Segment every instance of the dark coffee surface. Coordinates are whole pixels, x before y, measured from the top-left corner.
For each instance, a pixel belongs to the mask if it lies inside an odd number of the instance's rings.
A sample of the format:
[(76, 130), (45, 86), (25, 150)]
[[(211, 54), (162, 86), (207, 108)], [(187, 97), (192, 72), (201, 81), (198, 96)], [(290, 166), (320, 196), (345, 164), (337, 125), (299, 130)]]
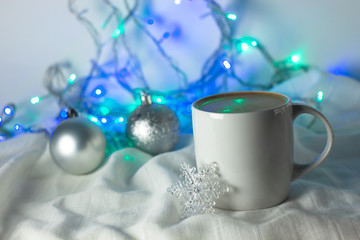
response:
[(196, 104), (196, 108), (204, 111), (222, 113), (235, 113), (250, 112), (266, 110), (278, 107), (283, 105), (287, 103), (288, 99), (280, 95), (276, 95), (271, 93), (233, 93), (226, 95), (227, 94), (205, 98), (201, 100)]

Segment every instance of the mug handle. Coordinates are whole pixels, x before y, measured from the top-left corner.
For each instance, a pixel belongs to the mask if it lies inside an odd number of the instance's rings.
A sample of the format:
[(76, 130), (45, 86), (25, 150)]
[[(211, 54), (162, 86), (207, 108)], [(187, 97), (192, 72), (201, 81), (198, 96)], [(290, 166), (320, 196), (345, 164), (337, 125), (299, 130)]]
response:
[(305, 105), (299, 104), (294, 104), (292, 105), (293, 111), (293, 120), (294, 120), (301, 114), (306, 113), (311, 114), (318, 118), (322, 121), (325, 126), (327, 134), (327, 140), (326, 145), (324, 149), (320, 155), (313, 161), (307, 164), (300, 164), (294, 163), (293, 171), (291, 181), (293, 181), (314, 168), (323, 162), (328, 155), (329, 154), (334, 142), (334, 134), (332, 128), (330, 124), (323, 114), (311, 107)]

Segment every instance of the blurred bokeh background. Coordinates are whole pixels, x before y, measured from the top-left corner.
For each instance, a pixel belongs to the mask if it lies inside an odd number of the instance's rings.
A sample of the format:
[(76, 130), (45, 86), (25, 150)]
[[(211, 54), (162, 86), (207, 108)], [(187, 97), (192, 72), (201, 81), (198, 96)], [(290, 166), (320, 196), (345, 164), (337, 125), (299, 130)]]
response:
[[(325, 71), (360, 79), (360, 51), (359, 47), (360, 37), (360, 1), (354, 0), (334, 1), (336, 0), (301, 1), (270, 0), (266, 1), (254, 0), (228, 0), (219, 2), (225, 11), (234, 13), (238, 16), (234, 25), (237, 37), (250, 36), (257, 38), (276, 59), (283, 59), (295, 53), (301, 56), (301, 61), (306, 64), (314, 65)], [(80, 76), (86, 76), (91, 66), (91, 59), (95, 59), (96, 51), (93, 41), (86, 30), (68, 10), (68, 2), (64, 0), (47, 1), (43, 0), (15, 0), (0, 2), (0, 106), (46, 93), (42, 83), (47, 67), (56, 62), (71, 62), (72, 70)], [(219, 42), (219, 30), (211, 17), (207, 17), (208, 11), (205, 1), (197, 0), (184, 0), (180, 1), (168, 0), (147, 1), (149, 7), (142, 8), (138, 15), (145, 23), (150, 19), (154, 21), (148, 29), (154, 34), (160, 36), (167, 32), (171, 33), (171, 37), (162, 45), (186, 72), (191, 80), (199, 76), (202, 63), (212, 52)], [(177, 81), (171, 81), (173, 73), (167, 72), (166, 67), (153, 53), (156, 49), (150, 42), (146, 43), (134, 37), (132, 43), (142, 57), (145, 76), (153, 89), (164, 90), (177, 88)], [(105, 41), (110, 30), (101, 30), (101, 26), (106, 19), (107, 13), (102, 1), (79, 1), (79, 8), (87, 9), (86, 15), (90, 18), (103, 35)], [(255, 54), (242, 58), (244, 69), (250, 69), (254, 72), (266, 72), (264, 65)], [(103, 57), (103, 62), (106, 62), (106, 53)], [(136, 28), (134, 27), (134, 36), (136, 36)]]

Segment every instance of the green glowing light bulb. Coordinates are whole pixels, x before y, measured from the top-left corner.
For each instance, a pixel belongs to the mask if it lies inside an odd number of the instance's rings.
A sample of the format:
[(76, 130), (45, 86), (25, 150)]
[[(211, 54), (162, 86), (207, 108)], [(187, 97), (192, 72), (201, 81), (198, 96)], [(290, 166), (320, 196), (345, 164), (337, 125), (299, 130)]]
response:
[(320, 102), (323, 100), (324, 95), (323, 91), (318, 91), (317, 96), (317, 101)]
[(237, 18), (236, 14), (230, 13), (229, 12), (226, 16), (228, 19), (233, 21), (237, 19)]
[(68, 79), (68, 84), (73, 84), (77, 77), (76, 74), (72, 73), (72, 75), (71, 73)]
[(248, 50), (249, 47), (247, 43), (242, 43), (241, 46), (242, 51), (244, 51), (244, 52)]
[(116, 122), (120, 123), (124, 122), (124, 118), (122, 117), (118, 117), (120, 118), (116, 119)]
[(165, 103), (165, 98), (162, 96), (158, 96), (154, 95), (156, 96), (153, 95), (152, 97), (152, 101), (160, 104), (165, 104), (166, 102)]
[(112, 38), (114, 38), (114, 39), (118, 37), (120, 34), (120, 30), (119, 29), (115, 29), (113, 33), (112, 34)]
[(40, 102), (41, 100), (41, 98), (37, 96), (36, 96), (32, 98), (31, 99), (31, 104), (35, 105), (36, 104)]
[(118, 36), (124, 33), (124, 26), (121, 22), (118, 26), (118, 28), (113, 31), (112, 36), (113, 39), (117, 38)]
[(253, 47), (257, 46), (257, 42), (256, 41), (253, 41), (251, 42), (252, 46), (255, 46)]
[(89, 120), (97, 124), (99, 123), (99, 121), (97, 117), (90, 115), (88, 117)]
[(108, 115), (110, 113), (110, 109), (109, 108), (105, 106), (101, 106), (99, 110), (100, 110), (100, 113), (104, 116)]
[(291, 56), (291, 60), (294, 64), (295, 63), (299, 62), (300, 58), (298, 55), (293, 55)]

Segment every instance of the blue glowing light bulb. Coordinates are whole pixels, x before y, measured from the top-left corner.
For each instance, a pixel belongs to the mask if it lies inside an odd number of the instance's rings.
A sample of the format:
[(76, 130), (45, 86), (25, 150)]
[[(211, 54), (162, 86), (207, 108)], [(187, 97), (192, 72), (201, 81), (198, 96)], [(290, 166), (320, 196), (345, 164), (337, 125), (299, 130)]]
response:
[(120, 77), (126, 77), (128, 74), (128, 72), (126, 68), (123, 68), (119, 73)]
[(163, 38), (167, 38), (171, 35), (170, 34), (169, 32), (165, 32), (163, 35)]
[(1, 125), (3, 120), (2, 119), (0, 116), (0, 125)]
[(3, 111), (4, 111), (5, 114), (9, 116), (13, 113), (13, 109), (11, 107), (7, 106), (6, 106)]
[(106, 93), (106, 89), (105, 91), (104, 87), (101, 86), (97, 86), (92, 92), (92, 96), (97, 97), (101, 97), (105, 95)]
[(23, 128), (24, 127), (19, 124), (15, 124), (14, 126), (14, 130), (17, 131), (21, 131)]
[(229, 61), (228, 60), (224, 60), (222, 63), (223, 65), (226, 69), (230, 69), (231, 67), (231, 65)]
[(101, 121), (104, 125), (105, 124), (108, 122), (108, 119), (104, 117), (102, 119), (101, 117)]
[(61, 110), (59, 116), (60, 118), (65, 120), (68, 119), (67, 109), (65, 108)]
[(181, 4), (181, 0), (176, 0), (173, 2), (177, 5)]

